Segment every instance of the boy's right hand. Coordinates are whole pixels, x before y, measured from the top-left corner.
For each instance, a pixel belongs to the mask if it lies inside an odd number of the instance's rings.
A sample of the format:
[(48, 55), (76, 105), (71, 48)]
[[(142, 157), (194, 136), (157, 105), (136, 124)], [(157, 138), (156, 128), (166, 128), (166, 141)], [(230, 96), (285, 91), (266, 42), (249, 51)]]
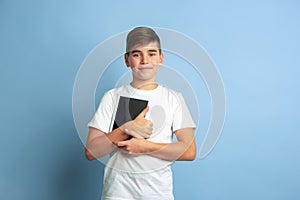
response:
[(151, 121), (146, 119), (145, 118), (146, 113), (149, 111), (149, 107), (147, 106), (134, 120), (127, 122), (121, 126), (120, 127), (121, 130), (125, 133), (133, 137), (142, 139), (146, 138), (145, 139), (149, 138), (151, 134), (153, 129), (153, 125)]

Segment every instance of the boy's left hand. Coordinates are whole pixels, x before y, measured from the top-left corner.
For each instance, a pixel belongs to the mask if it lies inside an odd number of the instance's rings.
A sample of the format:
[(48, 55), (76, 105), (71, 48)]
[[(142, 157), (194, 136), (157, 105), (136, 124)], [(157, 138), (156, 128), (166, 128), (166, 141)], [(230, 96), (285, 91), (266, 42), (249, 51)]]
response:
[(147, 149), (149, 142), (147, 140), (138, 138), (131, 138), (133, 139), (117, 142), (116, 144), (118, 147), (126, 151), (130, 154), (143, 154), (148, 153), (148, 149)]

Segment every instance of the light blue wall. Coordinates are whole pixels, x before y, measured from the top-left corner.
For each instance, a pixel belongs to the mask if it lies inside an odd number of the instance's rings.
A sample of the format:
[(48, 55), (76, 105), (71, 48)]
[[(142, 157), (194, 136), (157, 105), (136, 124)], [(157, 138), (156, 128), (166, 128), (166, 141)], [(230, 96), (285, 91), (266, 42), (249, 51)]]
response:
[[(179, 162), (174, 165), (175, 194), (178, 200), (209, 200), (220, 199), (224, 200), (283, 199), (299, 199), (300, 177), (299, 123), (300, 71), (299, 53), (300, 39), (300, 4), (297, 0), (277, 1), (156, 1), (86, 1), (78, 0), (74, 1), (8, 0), (0, 0), (0, 7), (0, 165), (0, 199), (10, 200), (15, 199), (31, 200), (36, 199), (51, 200), (55, 199), (64, 200), (99, 199), (100, 195), (103, 165), (97, 161), (89, 162), (85, 160), (83, 152), (84, 147), (75, 130), (72, 113), (72, 90), (77, 70), (85, 57), (100, 42), (113, 35), (140, 25), (168, 28), (181, 32), (191, 37), (205, 48), (218, 67), (225, 85), (227, 100), (227, 116), (222, 135), (214, 150), (206, 159), (189, 162)], [(199, 133), (197, 144), (201, 144), (203, 135)]]

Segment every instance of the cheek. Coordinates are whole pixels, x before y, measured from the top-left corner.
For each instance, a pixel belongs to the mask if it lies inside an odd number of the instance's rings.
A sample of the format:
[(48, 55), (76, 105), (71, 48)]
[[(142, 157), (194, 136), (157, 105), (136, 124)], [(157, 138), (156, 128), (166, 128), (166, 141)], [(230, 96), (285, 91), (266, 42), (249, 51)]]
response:
[(152, 64), (159, 65), (161, 62), (160, 58), (155, 58), (157, 59), (153, 59)]
[(135, 60), (131, 60), (130, 63), (131, 68), (136, 68), (139, 64), (139, 62)]

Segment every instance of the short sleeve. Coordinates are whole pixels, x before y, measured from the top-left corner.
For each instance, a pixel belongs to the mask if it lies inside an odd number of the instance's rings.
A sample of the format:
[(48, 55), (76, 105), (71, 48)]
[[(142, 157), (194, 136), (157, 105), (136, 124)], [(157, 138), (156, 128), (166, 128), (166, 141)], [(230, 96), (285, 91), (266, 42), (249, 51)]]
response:
[(176, 102), (174, 111), (173, 116), (173, 120), (172, 127), (173, 131), (175, 131), (184, 128), (196, 128), (196, 126), (192, 118), (187, 106), (183, 97), (180, 93), (177, 93), (175, 102)]
[(88, 123), (88, 127), (91, 127), (96, 128), (106, 133), (108, 133), (110, 128), (110, 125), (113, 113), (113, 99), (112, 94), (111, 94), (108, 92), (106, 92), (102, 98), (99, 105), (97, 110), (94, 115), (91, 121)]

